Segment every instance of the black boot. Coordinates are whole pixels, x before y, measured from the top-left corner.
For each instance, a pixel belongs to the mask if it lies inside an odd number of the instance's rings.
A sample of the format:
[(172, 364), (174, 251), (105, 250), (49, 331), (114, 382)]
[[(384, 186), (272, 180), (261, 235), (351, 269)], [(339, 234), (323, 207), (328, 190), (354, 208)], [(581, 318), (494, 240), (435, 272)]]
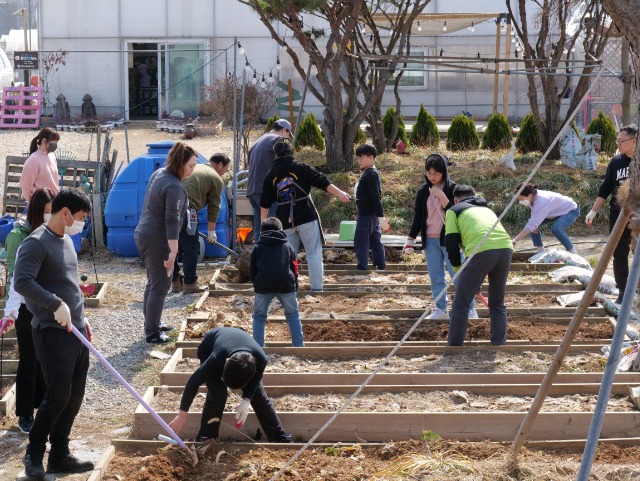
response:
[(44, 480), (45, 476), (45, 473), (43, 465), (43, 458), (45, 450), (45, 446), (36, 446), (29, 444), (26, 449), (26, 452), (23, 458), (23, 461), (26, 475), (34, 479)]
[(47, 471), (49, 473), (80, 473), (93, 470), (94, 466), (93, 462), (87, 461), (81, 461), (69, 452), (68, 445), (58, 446), (52, 445), (48, 460)]

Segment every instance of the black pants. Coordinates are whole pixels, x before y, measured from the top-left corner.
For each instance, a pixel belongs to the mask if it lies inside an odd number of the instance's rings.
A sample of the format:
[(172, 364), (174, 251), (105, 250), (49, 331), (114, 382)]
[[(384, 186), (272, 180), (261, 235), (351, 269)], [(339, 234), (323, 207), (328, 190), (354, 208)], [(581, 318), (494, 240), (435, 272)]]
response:
[[(37, 448), (44, 447), (48, 438), (54, 450), (67, 445), (74, 420), (80, 409), (84, 395), (89, 364), (89, 351), (75, 336), (64, 329), (51, 327), (42, 329), (33, 329), (33, 338), (35, 350), (43, 372), (47, 387), (45, 397), (36, 414), (33, 426), (29, 435), (30, 446)], [(86, 338), (86, 328), (79, 330)]]
[[(183, 263), (184, 275), (184, 284), (192, 284), (196, 283), (198, 279), (197, 272), (197, 264), (200, 251), (200, 245), (199, 236), (197, 232), (193, 235), (188, 234), (187, 229), (186, 217), (179, 235), (179, 255)], [(178, 263), (178, 256), (176, 256), (172, 280), (176, 282), (179, 278), (180, 270)]]
[(362, 215), (358, 214), (357, 216), (355, 233), (354, 238), (354, 248), (357, 261), (357, 270), (367, 270), (368, 266), (369, 252), (371, 251), (373, 266), (383, 271), (386, 267), (384, 247), (381, 242), (381, 228), (377, 216), (373, 215)]
[[(627, 228), (625, 228), (613, 254), (613, 269), (616, 285), (619, 291), (619, 295), (622, 296), (626, 288), (627, 281), (629, 274), (629, 263), (628, 259), (630, 251), (631, 231)], [(609, 219), (610, 231), (611, 233), (620, 213), (620, 211), (611, 210)]]
[(16, 416), (21, 417), (29, 417), (33, 415), (34, 409), (39, 407), (44, 397), (46, 386), (42, 372), (36, 354), (33, 341), (31, 323), (32, 315), (28, 310), (25, 304), (21, 304), (18, 316), (15, 323), (19, 352), (19, 359), (16, 377)]
[(484, 278), (488, 276), (489, 287), (488, 292), (489, 297), (488, 301), (490, 314), (490, 340), (492, 345), (506, 345), (507, 333), (507, 313), (504, 300), (508, 275), (513, 251), (509, 249), (494, 249), (477, 253), (470, 259), (466, 261), (467, 265), (459, 277), (449, 323), (448, 343), (452, 346), (459, 346), (463, 345), (468, 325), (468, 318), (470, 306), (472, 301), (481, 288)]

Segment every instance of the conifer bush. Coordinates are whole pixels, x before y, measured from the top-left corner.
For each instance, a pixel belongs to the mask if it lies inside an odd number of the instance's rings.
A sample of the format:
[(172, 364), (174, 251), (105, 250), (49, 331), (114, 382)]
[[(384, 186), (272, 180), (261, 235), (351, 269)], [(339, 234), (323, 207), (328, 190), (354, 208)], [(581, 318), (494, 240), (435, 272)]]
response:
[(510, 148), (512, 139), (512, 132), (507, 118), (503, 114), (496, 112), (490, 117), (482, 139), (482, 143), (481, 144), (483, 149), (490, 149), (492, 150)]
[(295, 136), (295, 146), (297, 147), (309, 146), (321, 151), (325, 149), (325, 142), (321, 130), (313, 113), (308, 113), (298, 127)]
[[(395, 108), (393, 106), (389, 106), (383, 117), (383, 126), (385, 137), (389, 138), (391, 134), (391, 130), (396, 112)], [(398, 121), (398, 127), (396, 135), (392, 145), (395, 147), (397, 141), (402, 140), (406, 144), (408, 144), (408, 140), (406, 132), (406, 128), (401, 115), (400, 114)]]
[(612, 121), (605, 115), (603, 111), (600, 111), (597, 117), (590, 122), (587, 129), (586, 134), (597, 134), (601, 135), (601, 146), (600, 150), (611, 154), (615, 153), (617, 149), (616, 143), (617, 133)]
[(451, 125), (447, 133), (446, 144), (447, 149), (451, 151), (455, 151), (477, 149), (480, 143), (480, 139), (476, 129), (474, 119), (462, 114), (460, 114), (453, 118)]
[(358, 127), (356, 135), (354, 140), (354, 144), (358, 145), (367, 142), (367, 138), (366, 134), (361, 127)]
[(439, 134), (434, 115), (430, 115), (422, 103), (420, 109), (410, 136), (410, 140), (413, 145), (422, 146), (437, 146), (439, 142)]
[(541, 152), (543, 149), (542, 143), (535, 120), (531, 112), (524, 116), (521, 122), (519, 131), (516, 137), (516, 141), (515, 146), (521, 153), (526, 154), (530, 152)]
[(266, 132), (270, 131), (273, 127), (273, 125), (276, 121), (280, 119), (279, 115), (278, 114), (274, 114), (273, 116), (268, 119), (265, 129), (265, 133)]

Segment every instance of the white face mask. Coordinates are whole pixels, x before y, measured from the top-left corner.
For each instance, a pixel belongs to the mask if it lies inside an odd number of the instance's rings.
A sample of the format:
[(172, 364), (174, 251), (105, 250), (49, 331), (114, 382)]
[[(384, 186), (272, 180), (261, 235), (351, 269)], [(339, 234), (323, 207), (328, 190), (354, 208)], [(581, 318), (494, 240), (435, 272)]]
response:
[(70, 236), (76, 235), (77, 234), (81, 232), (84, 226), (84, 221), (81, 221), (73, 219), (73, 224), (70, 226), (65, 225), (64, 233)]
[(51, 213), (44, 213), (44, 223), (46, 223), (50, 220), (51, 216)]
[(519, 203), (524, 206), (526, 207), (530, 207), (530, 201), (529, 199), (525, 199), (523, 200), (519, 200)]

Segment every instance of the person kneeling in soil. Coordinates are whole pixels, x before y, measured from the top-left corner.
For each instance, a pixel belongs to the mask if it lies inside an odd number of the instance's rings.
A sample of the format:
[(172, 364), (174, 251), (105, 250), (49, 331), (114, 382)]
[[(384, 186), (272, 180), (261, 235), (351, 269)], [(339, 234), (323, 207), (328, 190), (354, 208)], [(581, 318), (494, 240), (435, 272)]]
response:
[(187, 421), (187, 413), (201, 385), (206, 384), (207, 394), (202, 413), (200, 427), (195, 441), (204, 441), (218, 438), (220, 425), (228, 394), (227, 389), (242, 389), (242, 399), (236, 411), (236, 427), (242, 426), (246, 420), (249, 410), (249, 404), (253, 408), (269, 442), (286, 443), (292, 442), (292, 437), (282, 427), (274, 408), (263, 387), (262, 379), (268, 360), (264, 351), (249, 334), (239, 328), (221, 327), (207, 332), (197, 350), (197, 354), (201, 365), (188, 380), (181, 400), (179, 414), (168, 424), (179, 435)]
[(280, 220), (274, 217), (269, 217), (261, 223), (260, 231), (261, 235), (251, 254), (250, 273), (255, 292), (253, 322), (253, 339), (264, 348), (265, 326), (271, 301), (275, 297), (279, 300), (284, 309), (284, 313), (289, 327), (293, 347), (304, 347), (302, 327), (298, 307), (296, 293), (298, 285), (298, 264), (295, 252), (288, 240)]
[[(459, 276), (449, 325), (448, 342), (450, 346), (461, 346), (464, 341), (468, 325), (469, 308), (475, 296), (480, 290), (484, 278), (488, 275), (489, 287), (489, 300), (491, 345), (506, 345), (507, 325), (507, 313), (504, 301), (507, 280), (513, 249), (509, 235), (499, 222), (484, 241), (485, 236), (498, 220), (495, 214), (488, 206), (485, 199), (477, 197), (473, 187), (466, 185), (457, 185), (454, 189), (454, 206), (446, 211), (445, 224), (445, 244), (450, 262), (457, 273), (462, 264), (460, 248), (464, 250), (466, 266)], [(483, 242), (476, 253), (468, 258), (482, 240)]]

